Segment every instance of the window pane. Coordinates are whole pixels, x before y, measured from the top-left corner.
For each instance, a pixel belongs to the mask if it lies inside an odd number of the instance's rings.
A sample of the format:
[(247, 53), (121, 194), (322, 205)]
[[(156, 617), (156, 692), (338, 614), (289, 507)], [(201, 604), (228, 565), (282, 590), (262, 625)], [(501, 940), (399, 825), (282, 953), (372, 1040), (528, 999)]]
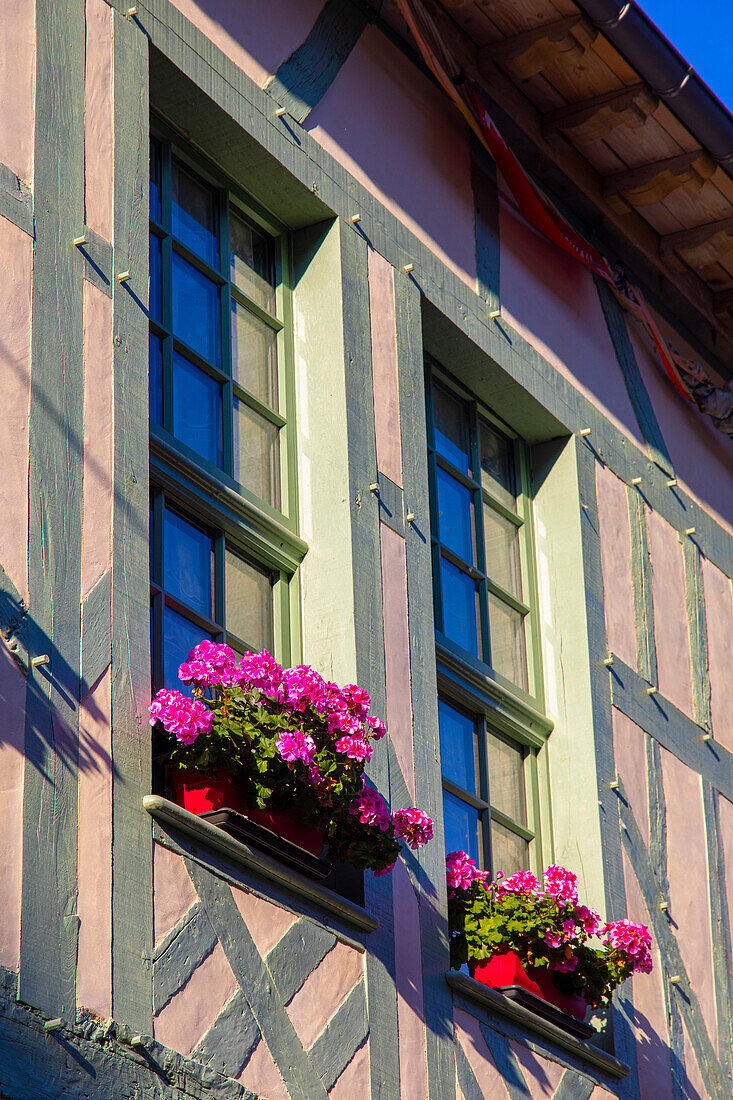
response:
[(213, 579), (214, 559), (212, 538), (166, 508), (164, 523), (164, 586), (166, 591), (200, 613), (211, 618), (213, 605)]
[(274, 251), (273, 242), (230, 208), (230, 280), (241, 290), (266, 310), (273, 312), (275, 308), (274, 269)]
[(445, 853), (464, 850), (477, 864), (482, 865), (482, 846), (480, 842), (479, 811), (444, 790), (443, 795)]
[(519, 870), (527, 870), (529, 866), (529, 847), (527, 841), (497, 823), (492, 822), (491, 832), (492, 842), (492, 878), (500, 872), (508, 876)]
[(441, 542), (456, 553), (466, 562), (472, 565), (476, 565), (473, 493), (445, 471), (437, 467), (436, 476), (438, 497), (439, 529)]
[(273, 646), (273, 594), (271, 573), (253, 565), (227, 547), (225, 562), (226, 609), (226, 628), (256, 650), (266, 649), (271, 653)]
[(481, 656), (479, 621), (478, 590), (475, 582), (445, 559), (441, 557), (441, 571), (443, 606), (444, 633), (455, 642), (477, 656)]
[(515, 509), (516, 505), (515, 499), (516, 495), (514, 462), (512, 445), (509, 439), (491, 427), (486, 422), (480, 421), (480, 436), (482, 479), (482, 486), (508, 507)]
[(164, 677), (164, 687), (175, 688), (184, 694), (191, 695), (191, 688), (184, 686), (178, 679), (178, 669), (195, 645), (205, 638), (212, 637), (199, 627), (184, 618), (166, 606), (164, 610), (164, 651), (163, 655)]
[(489, 732), (487, 736), (487, 744), (489, 779), (489, 794), (492, 807), (496, 808), (520, 824), (527, 826), (527, 820), (524, 766), (525, 750), (520, 746), (509, 742)]
[(218, 287), (180, 256), (174, 253), (172, 263), (173, 330), (175, 335), (205, 359), (218, 366), (220, 362), (220, 330), (221, 324)]
[(149, 316), (160, 323), (162, 319), (162, 273), (161, 240), (151, 233), (149, 237)]
[(278, 408), (277, 362), (276, 332), (238, 303), (232, 299), (231, 329), (232, 343), (232, 370), (235, 381), (265, 404), (274, 409)]
[(521, 599), (522, 593), (519, 536), (519, 529), (510, 521), (506, 519), (484, 501), (483, 507), (486, 563), (486, 572), (490, 579)]
[(222, 465), (222, 404), (221, 385), (180, 355), (174, 352), (173, 359), (173, 435), (217, 467)]
[(433, 387), (435, 430), (435, 444), (436, 450), (464, 473), (470, 473), (470, 468), (467, 405), (437, 385)]
[(528, 689), (525, 632), (523, 616), (505, 604), (490, 592), (488, 597), (491, 650), (491, 666), (496, 671), (525, 690)]
[(190, 249), (211, 265), (218, 268), (217, 249), (217, 232), (216, 197), (214, 191), (174, 160), (172, 166), (172, 231), (174, 236)]
[(442, 772), (444, 776), (465, 790), (478, 795), (477, 778), (477, 736), (474, 720), (447, 704), (444, 700), (439, 699), (439, 724)]
[(161, 221), (160, 171), (161, 173), (160, 160), (160, 147), (158, 142), (153, 140), (150, 146), (150, 169), (149, 198), (150, 216), (159, 222)]
[(162, 355), (162, 344), (159, 338), (150, 333), (149, 338), (149, 418), (157, 424), (163, 424), (163, 378)]
[(280, 509), (280, 483), (279, 428), (252, 410), (241, 400), (234, 398), (234, 478), (262, 499)]

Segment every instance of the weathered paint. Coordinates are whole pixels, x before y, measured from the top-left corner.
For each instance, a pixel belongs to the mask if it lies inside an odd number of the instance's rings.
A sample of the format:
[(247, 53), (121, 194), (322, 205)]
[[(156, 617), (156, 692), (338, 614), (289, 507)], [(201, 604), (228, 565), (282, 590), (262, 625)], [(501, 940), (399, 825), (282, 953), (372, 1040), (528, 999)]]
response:
[(609, 653), (617, 653), (632, 669), (637, 667), (637, 646), (632, 578), (629, 516), (625, 486), (606, 466), (596, 462), (596, 482), (604, 595), (605, 618)]
[(505, 1100), (508, 1094), (481, 1032), (478, 1020), (464, 1011), (457, 1009), (454, 1014), (457, 1041), (461, 1044), (481, 1090), (486, 1098)]
[(369, 288), (375, 428), (378, 469), (397, 485), (402, 486), (402, 467), (395, 306), (394, 291), (394, 271), (391, 265), (371, 248), (368, 253)]
[(274, 0), (265, 4), (243, 5), (225, 0), (176, 0), (176, 6), (180, 12), (206, 35), (208, 39), (238, 66), (258, 85), (264, 86), (280, 65), (306, 38), (322, 6), (322, 0)]
[(401, 1088), (403, 1096), (409, 1096), (410, 1100), (424, 1100), (428, 1094), (423, 995), (420, 923), (417, 899), (406, 867), (400, 858), (392, 872), (393, 884), (395, 939), (395, 977), (397, 1001)]
[(552, 1096), (563, 1075), (564, 1068), (556, 1062), (542, 1057), (537, 1054), (524, 1044), (516, 1041), (511, 1041), (510, 1045), (523, 1071), (528, 1090), (532, 1100), (543, 1100)]
[(113, 460), (113, 317), (112, 300), (89, 282), (84, 281), (84, 474), (82, 516), (82, 599), (112, 564)]
[(713, 1046), (717, 1047), (717, 1033), (710, 933), (710, 917), (706, 854), (700, 783), (699, 777), (665, 749), (661, 749), (664, 792), (667, 810), (667, 852), (670, 893), (670, 911), (679, 948), (701, 1008), (705, 1024)]
[(733, 751), (733, 682), (730, 673), (731, 640), (733, 636), (733, 597), (730, 578), (704, 557), (702, 563), (703, 585), (707, 614), (708, 666), (712, 726), (715, 737), (728, 751)]
[(613, 707), (613, 717), (614, 752), (618, 773), (623, 783), (623, 797), (632, 809), (638, 826), (645, 843), (649, 842), (649, 816), (645, 756), (646, 733), (618, 709)]
[(85, 223), (108, 242), (113, 243), (114, 203), (114, 174), (113, 151), (114, 136), (112, 86), (113, 51), (112, 30), (112, 10), (105, 0), (86, 0), (86, 65), (85, 90)]
[(287, 1006), (288, 1014), (304, 1047), (309, 1049), (333, 1015), (363, 975), (363, 957), (358, 951), (338, 942), (313, 972)]
[(154, 844), (154, 942), (159, 943), (190, 908), (196, 900), (196, 894), (184, 866), (183, 859), (162, 845)]
[(330, 1100), (360, 1100), (369, 1096), (370, 1064), (368, 1043), (364, 1043), (358, 1050), (348, 1065), (344, 1070), (329, 1093)]
[(79, 859), (77, 908), (80, 921), (78, 946), (77, 1003), (105, 1017), (112, 1016), (111, 989), (112, 927), (111, 914), (112, 850), (111, 697), (111, 676), (109, 668), (82, 701), (80, 715), (78, 802)]
[(288, 1091), (264, 1039), (260, 1039), (254, 1051), (237, 1079), (248, 1088), (264, 1100), (291, 1100)]
[(3, 49), (0, 55), (0, 102), (6, 106), (0, 114), (0, 161), (29, 185), (33, 182), (33, 157), (35, 90), (35, 0), (0, 0), (0, 24), (3, 28)]
[[(33, 257), (33, 240), (6, 219), (0, 218), (0, 268), (3, 274), (3, 308), (0, 314), (0, 367), (2, 371), (3, 417), (5, 432), (3, 447), (3, 475), (0, 479), (0, 514), (13, 517), (13, 522), (0, 524), (0, 563), (8, 574), (24, 600), (28, 601), (28, 470), (31, 352), (31, 304)], [(4, 119), (13, 116), (14, 111), (2, 111)]]
[(646, 509), (652, 569), (652, 584), (656, 648), (659, 692), (689, 716), (693, 713), (690, 648), (685, 593), (684, 565), (681, 547), (677, 533), (656, 512)]
[(248, 928), (258, 950), (263, 957), (280, 941), (282, 937), (298, 918), (294, 914), (259, 897), (253, 893), (232, 887), (232, 893), (238, 909)]
[[(467, 130), (438, 89), (421, 73), (406, 65), (404, 55), (373, 26), (366, 29), (328, 92), (306, 120), (306, 127), (317, 142), (388, 209), (452, 271), (473, 289), (475, 277), (473, 210)], [(385, 140), (385, 119), (389, 119), (389, 141)], [(365, 217), (362, 227), (369, 237), (371, 229)]]
[(16, 663), (4, 643), (0, 640), (0, 706), (3, 716), (2, 733), (0, 737), (0, 802), (4, 810), (0, 816), (0, 896), (2, 900), (3, 918), (0, 922), (0, 965), (15, 970), (19, 960), (22, 858), (22, 822), (24, 755), (24, 739), (26, 682)]
[(414, 800), (414, 772), (412, 714), (410, 686), (410, 671), (405, 540), (384, 524), (380, 524), (380, 533), (384, 637), (386, 670), (386, 713), (387, 725), (410, 796)]
[(538, 235), (506, 201), (500, 201), (501, 289), (502, 318), (517, 329), (551, 364), (598, 408), (629, 438), (643, 445), (636, 418), (608, 332), (591, 274), (580, 264)]
[(221, 944), (217, 943), (213, 950), (194, 972), (190, 979), (154, 1019), (154, 1036), (159, 1042), (185, 1055), (190, 1054), (202, 1039), (221, 1010), (237, 989), (237, 983)]

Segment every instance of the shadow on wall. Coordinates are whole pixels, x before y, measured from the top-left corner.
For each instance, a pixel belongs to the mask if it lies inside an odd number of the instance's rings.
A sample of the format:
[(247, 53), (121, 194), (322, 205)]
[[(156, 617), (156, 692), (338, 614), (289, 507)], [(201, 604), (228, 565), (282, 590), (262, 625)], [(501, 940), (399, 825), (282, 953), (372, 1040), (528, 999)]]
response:
[(634, 1014), (636, 1049), (641, 1096), (641, 1100), (664, 1100), (671, 1095), (673, 1081), (684, 1082), (684, 1096), (690, 1100), (705, 1100), (686, 1077), (684, 1065), (668, 1040), (656, 1032), (647, 1016), (635, 1009)]

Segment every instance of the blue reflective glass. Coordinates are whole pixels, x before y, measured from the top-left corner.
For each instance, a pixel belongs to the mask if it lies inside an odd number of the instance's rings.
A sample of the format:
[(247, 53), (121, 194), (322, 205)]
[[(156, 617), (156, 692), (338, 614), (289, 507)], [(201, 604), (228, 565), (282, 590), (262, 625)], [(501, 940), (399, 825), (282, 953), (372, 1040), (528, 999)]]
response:
[(172, 164), (172, 181), (171, 222), (173, 235), (190, 249), (212, 266), (218, 267), (217, 256), (217, 221), (215, 192), (174, 160)]
[(222, 408), (221, 385), (180, 355), (174, 352), (173, 359), (173, 435), (217, 467), (222, 465)]
[(213, 560), (213, 542), (211, 537), (166, 508), (164, 520), (164, 586), (167, 592), (179, 599), (191, 608), (208, 617), (212, 618)]
[(199, 271), (174, 252), (172, 262), (172, 305), (174, 334), (202, 357), (216, 365), (220, 363), (220, 340), (221, 322), (218, 287)]
[(162, 348), (161, 340), (150, 332), (149, 337), (149, 416), (152, 421), (161, 425), (163, 421), (163, 381)]
[(441, 575), (443, 606), (443, 631), (451, 640), (477, 656), (481, 656), (478, 627), (478, 604), (476, 583), (469, 577), (442, 557), (441, 562)]
[(455, 397), (447, 391), (436, 385), (433, 389), (433, 396), (436, 451), (445, 457), (462, 472), (467, 474), (471, 473), (467, 407), (464, 402)]
[(475, 566), (475, 551), (473, 493), (445, 471), (438, 467), (436, 473), (438, 500), (439, 526), (440, 539), (443, 544), (461, 557), (467, 563)]
[(162, 270), (161, 243), (160, 239), (151, 233), (149, 239), (149, 316), (160, 323), (162, 316)]
[(164, 675), (164, 687), (175, 688), (188, 695), (192, 694), (190, 687), (185, 687), (178, 679), (178, 669), (195, 645), (205, 638), (212, 636), (178, 614), (167, 606), (164, 611), (164, 651), (163, 655)]
[(151, 140), (150, 153), (150, 171), (149, 196), (150, 216), (159, 222), (161, 221), (161, 205), (160, 182), (161, 165), (160, 156), (160, 148), (158, 142)]
[(439, 726), (441, 753), (441, 764), (443, 775), (466, 791), (477, 794), (476, 747), (476, 733), (474, 720), (453, 708), (441, 699), (439, 703)]
[(445, 790), (443, 794), (444, 828), (445, 849), (446, 853), (457, 851), (465, 851), (479, 866), (481, 862), (481, 848), (479, 836), (479, 811), (465, 803)]

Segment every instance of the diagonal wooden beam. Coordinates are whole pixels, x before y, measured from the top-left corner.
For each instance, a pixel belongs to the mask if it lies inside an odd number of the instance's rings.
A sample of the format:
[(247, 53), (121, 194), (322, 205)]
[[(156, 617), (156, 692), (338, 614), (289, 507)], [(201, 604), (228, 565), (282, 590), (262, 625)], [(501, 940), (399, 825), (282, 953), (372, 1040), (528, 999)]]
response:
[(668, 261), (673, 259), (676, 252), (692, 252), (711, 242), (715, 239), (715, 246), (724, 251), (728, 251), (733, 248), (733, 216), (723, 219), (661, 236), (659, 240), (659, 254), (661, 259)]
[(582, 139), (588, 141), (596, 140), (609, 130), (619, 125), (641, 126), (657, 108), (658, 100), (644, 83), (639, 83), (595, 96), (588, 99), (550, 110), (543, 115), (542, 122), (543, 133), (548, 134), (559, 129), (565, 131), (583, 128)]
[(662, 201), (680, 187), (690, 194), (698, 193), (705, 182), (712, 177), (716, 169), (715, 163), (703, 149), (698, 149), (607, 176), (603, 180), (604, 198), (621, 212), (625, 212), (629, 206), (646, 206)]
[(733, 287), (714, 293), (713, 301), (713, 310), (716, 315), (720, 315), (729, 311), (733, 306)]
[(597, 32), (579, 12), (560, 19), (531, 28), (489, 44), (479, 51), (479, 62), (488, 61), (512, 62), (513, 71), (523, 78), (536, 74), (569, 52), (582, 56), (597, 36)]

